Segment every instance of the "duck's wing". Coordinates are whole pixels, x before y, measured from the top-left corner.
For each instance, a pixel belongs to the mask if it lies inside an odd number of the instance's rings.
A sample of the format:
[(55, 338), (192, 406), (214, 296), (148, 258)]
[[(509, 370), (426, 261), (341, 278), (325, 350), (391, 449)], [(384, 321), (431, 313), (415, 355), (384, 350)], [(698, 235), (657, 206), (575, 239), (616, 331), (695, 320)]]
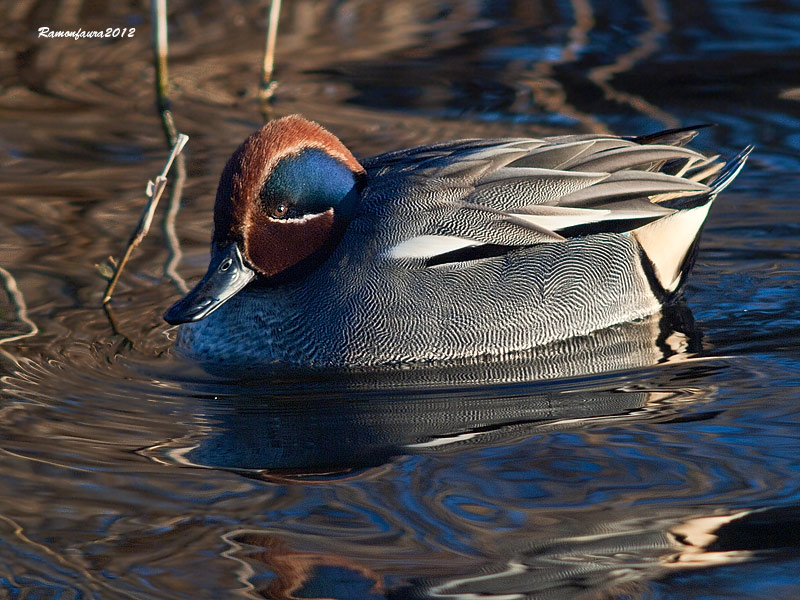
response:
[(516, 142), (524, 144), (543, 145), (547, 141), (528, 138), (499, 138), (495, 139), (468, 139), (454, 140), (428, 145), (397, 150), (362, 159), (361, 163), (368, 172), (384, 173), (389, 170), (400, 172), (414, 170), (425, 165), (425, 161), (433, 162), (438, 159), (446, 159), (457, 160), (459, 156), (475, 151), (501, 146)]
[[(430, 266), (491, 256), (522, 246), (561, 242), (570, 238), (594, 234), (631, 232), (685, 210), (710, 204), (716, 194), (731, 181), (746, 158), (746, 152), (726, 162), (714, 156), (709, 157), (682, 146), (696, 134), (692, 129), (677, 129), (635, 139), (595, 135), (578, 135), (536, 139), (464, 140), (384, 154), (364, 162), (371, 179), (371, 194), (379, 200), (385, 217), (391, 220), (391, 244), (384, 253), (393, 258), (419, 260)], [(693, 241), (701, 224), (690, 234)], [(668, 237), (663, 243), (674, 244)]]

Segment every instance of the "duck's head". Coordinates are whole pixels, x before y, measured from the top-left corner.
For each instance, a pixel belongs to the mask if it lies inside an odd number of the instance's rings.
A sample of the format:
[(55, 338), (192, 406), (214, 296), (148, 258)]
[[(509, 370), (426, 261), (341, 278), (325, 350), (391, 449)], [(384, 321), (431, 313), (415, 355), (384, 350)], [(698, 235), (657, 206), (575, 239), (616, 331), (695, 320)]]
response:
[(164, 317), (167, 322), (175, 324), (203, 319), (254, 280), (287, 278), (321, 261), (336, 244), (357, 207), (365, 176), (363, 168), (344, 145), (333, 135), (317, 124), (293, 115), (269, 123), (253, 134), (233, 153), (221, 175), (214, 208), (214, 230), (209, 268), (205, 276), (189, 293), (170, 308)]

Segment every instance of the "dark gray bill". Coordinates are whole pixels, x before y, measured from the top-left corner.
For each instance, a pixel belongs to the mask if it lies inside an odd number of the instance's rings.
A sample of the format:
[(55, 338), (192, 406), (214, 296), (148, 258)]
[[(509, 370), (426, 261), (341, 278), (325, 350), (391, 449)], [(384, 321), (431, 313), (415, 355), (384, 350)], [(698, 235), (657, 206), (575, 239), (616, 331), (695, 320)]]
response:
[(165, 320), (172, 325), (188, 322), (198, 321), (209, 315), (247, 285), (255, 276), (255, 272), (245, 265), (237, 243), (232, 243), (225, 248), (221, 249), (214, 248), (207, 273), (197, 285), (185, 296), (171, 307), (164, 316)]

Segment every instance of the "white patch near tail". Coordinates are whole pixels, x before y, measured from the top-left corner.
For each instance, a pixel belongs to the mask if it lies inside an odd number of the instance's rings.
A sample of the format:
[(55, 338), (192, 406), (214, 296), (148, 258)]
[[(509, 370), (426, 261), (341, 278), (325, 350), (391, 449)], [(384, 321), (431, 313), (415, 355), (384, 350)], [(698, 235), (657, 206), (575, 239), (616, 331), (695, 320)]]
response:
[(675, 212), (654, 204), (644, 209), (616, 209), (612, 210), (565, 207), (541, 206), (523, 207), (530, 210), (526, 213), (510, 212), (515, 221), (524, 221), (554, 232), (576, 226), (609, 221), (632, 220), (646, 218), (653, 218)]
[(637, 229), (632, 232), (653, 265), (659, 282), (666, 291), (670, 292), (676, 289), (680, 281), (682, 273), (681, 268), (688, 253), (708, 215), (713, 199), (704, 205), (681, 211), (648, 224)]
[[(743, 167), (753, 147), (749, 146), (736, 156), (727, 161), (721, 169), (715, 180), (709, 184), (711, 189), (709, 201), (704, 205), (681, 211), (641, 227), (632, 232), (653, 265), (660, 284), (667, 291), (675, 291), (681, 280), (681, 268), (689, 250), (696, 239), (716, 196), (734, 180)], [(713, 172), (692, 173), (691, 178), (696, 180), (711, 176), (717, 169), (717, 165), (712, 165)], [(708, 158), (702, 164), (707, 164)]]

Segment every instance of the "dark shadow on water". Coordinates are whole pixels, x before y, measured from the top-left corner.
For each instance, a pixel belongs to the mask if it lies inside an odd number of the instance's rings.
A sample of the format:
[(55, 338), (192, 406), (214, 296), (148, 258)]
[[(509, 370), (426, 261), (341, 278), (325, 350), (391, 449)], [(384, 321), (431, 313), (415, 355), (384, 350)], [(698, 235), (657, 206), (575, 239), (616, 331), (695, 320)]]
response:
[(363, 371), (247, 373), (245, 379), (229, 379), (185, 384), (207, 399), (201, 426), (186, 439), (176, 440), (142, 451), (155, 459), (182, 464), (236, 470), (257, 477), (351, 477), (357, 472), (379, 466), (402, 454), (439, 451), (466, 444), (489, 445), (527, 437), (548, 427), (579, 428), (600, 418), (669, 418), (678, 403), (685, 401), (692, 382), (719, 368), (696, 356), (701, 342), (688, 308), (682, 303), (652, 317), (536, 349), (506, 359), (487, 358), (455, 364), (390, 367)]

